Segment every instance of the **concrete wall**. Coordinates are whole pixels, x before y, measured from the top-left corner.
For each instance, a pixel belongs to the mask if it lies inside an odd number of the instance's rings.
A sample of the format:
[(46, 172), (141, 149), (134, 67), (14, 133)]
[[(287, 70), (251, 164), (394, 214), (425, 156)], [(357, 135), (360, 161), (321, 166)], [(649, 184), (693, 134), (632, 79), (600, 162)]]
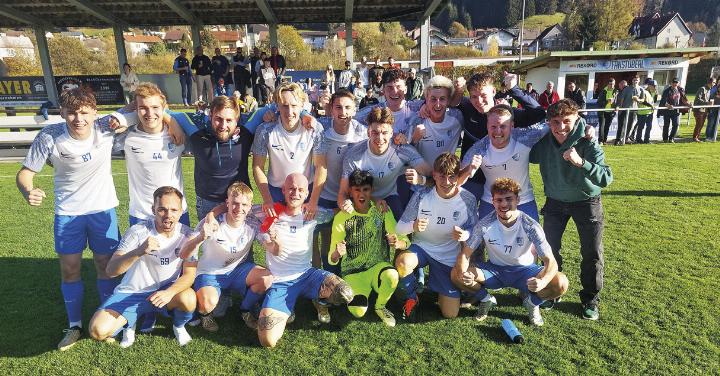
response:
[(558, 90), (558, 81), (559, 69), (557, 68), (538, 67), (533, 69), (528, 72), (524, 79), (525, 83), (531, 82), (536, 91), (539, 93), (545, 90), (547, 81), (552, 81), (555, 85), (556, 90), (560, 94), (565, 90)]

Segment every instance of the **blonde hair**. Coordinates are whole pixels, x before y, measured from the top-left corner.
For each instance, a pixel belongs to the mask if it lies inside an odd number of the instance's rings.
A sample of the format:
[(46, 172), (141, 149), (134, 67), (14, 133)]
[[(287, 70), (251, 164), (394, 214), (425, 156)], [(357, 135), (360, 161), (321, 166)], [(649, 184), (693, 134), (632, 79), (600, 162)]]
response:
[(233, 197), (242, 195), (252, 200), (253, 196), (253, 192), (251, 188), (250, 188), (244, 183), (240, 181), (236, 181), (228, 187), (227, 192), (227, 197)]
[(440, 75), (434, 75), (429, 81), (427, 86), (425, 90), (425, 94), (429, 93), (430, 90), (439, 88), (448, 90), (448, 97), (452, 96), (454, 92), (454, 86), (452, 81), (448, 78), (444, 76)]
[(149, 82), (141, 82), (138, 86), (134, 94), (136, 98), (137, 97), (146, 98), (156, 96), (161, 98), (162, 103), (164, 108), (167, 104), (166, 97), (157, 85), (153, 83)]
[(290, 92), (301, 105), (307, 101), (307, 95), (301, 87), (296, 83), (287, 83), (282, 85), (274, 92), (274, 101), (280, 105), (286, 104), (282, 97), (282, 92)]

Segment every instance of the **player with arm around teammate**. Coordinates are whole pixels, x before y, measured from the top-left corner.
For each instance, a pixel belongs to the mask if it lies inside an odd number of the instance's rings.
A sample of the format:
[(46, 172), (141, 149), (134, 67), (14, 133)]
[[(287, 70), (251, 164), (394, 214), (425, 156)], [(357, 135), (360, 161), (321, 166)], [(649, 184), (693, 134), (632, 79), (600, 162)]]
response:
[[(468, 241), (459, 255), (452, 273), (453, 282), (459, 287), (467, 291), (474, 292), (480, 303), (475, 318), (480, 321), (485, 319), (494, 303), (486, 289), (515, 288), (524, 293), (523, 305), (528, 311), (530, 323), (541, 327), (544, 323), (539, 307), (545, 300), (556, 299), (568, 290), (568, 281), (566, 276), (558, 270), (558, 266), (540, 224), (527, 214), (518, 209), (520, 185), (510, 178), (500, 178), (495, 181), (491, 189), (495, 212), (489, 214), (476, 224)], [(487, 251), (489, 261), (479, 261), (474, 266), (470, 264), (471, 254), (482, 243)], [(544, 266), (536, 265), (532, 247), (533, 245)]]
[(451, 270), (461, 249), (461, 242), (468, 239), (470, 231), (477, 221), (476, 201), (473, 195), (459, 186), (458, 179), (460, 160), (455, 154), (443, 153), (434, 161), (433, 178), (436, 186), (425, 188), (415, 193), (395, 229), (398, 235), (413, 234), (412, 239), (413, 243), (407, 251), (399, 254), (394, 262), (401, 278), (399, 288), (405, 298), (403, 309), (403, 318), (412, 320), (418, 305), (418, 297), (416, 291), (416, 278), (413, 270), (430, 265), (429, 279), (427, 287), (438, 294), (438, 301), (443, 317), (452, 318), (457, 316), (460, 306), (460, 292), (452, 283), (450, 277)]
[(97, 108), (95, 96), (91, 92), (78, 88), (61, 93), (61, 114), (65, 122), (46, 126), (36, 136), (17, 176), (17, 187), (31, 206), (40, 206), (46, 196), (45, 192), (34, 184), (34, 178), (46, 163), (53, 167), (53, 173), (55, 200), (54, 247), (59, 259), (61, 274), (61, 290), (69, 323), (64, 336), (57, 348), (63, 351), (73, 346), (82, 335), (82, 309), (84, 294), (84, 287), (81, 277), (82, 252), (88, 246), (92, 251), (97, 274), (97, 286), (101, 303), (111, 295), (118, 282), (104, 271), (119, 242), (119, 231), (115, 209), (118, 203), (111, 171), (111, 153), (115, 135), (109, 125), (109, 116), (96, 120)]
[(196, 298), (192, 286), (196, 273), (197, 261), (192, 257), (184, 259), (180, 257), (181, 249), (193, 230), (178, 222), (182, 212), (182, 193), (174, 187), (165, 186), (157, 189), (153, 195), (153, 208), (154, 218), (134, 225), (127, 230), (117, 251), (107, 264), (107, 274), (114, 277), (124, 274), (121, 282), (116, 288), (111, 297), (101, 305), (94, 315), (90, 323), (90, 335), (97, 340), (104, 340), (113, 336), (126, 325), (121, 343), (122, 348), (130, 346), (135, 341), (134, 327), (138, 317), (145, 313), (158, 312), (166, 312), (172, 316), (174, 334), (182, 347), (192, 340), (184, 326), (191, 318), (196, 306)]
[[(385, 200), (396, 218), (402, 214), (402, 204), (398, 195), (396, 182), (398, 177), (403, 174), (410, 178), (412, 184), (424, 184), (431, 173), (431, 168), (423, 159), (414, 147), (410, 145), (395, 145), (392, 140), (393, 136), (392, 126), (394, 119), (392, 112), (386, 108), (374, 108), (367, 117), (368, 127), (368, 140), (354, 145), (347, 151), (343, 161), (343, 175), (340, 181), (340, 186), (337, 199), (338, 207), (348, 213), (352, 212), (352, 202), (349, 198), (349, 183), (348, 178), (351, 172), (357, 169), (369, 171), (373, 175), (374, 183), (372, 196), (374, 200)], [(412, 167), (413, 171), (408, 171), (405, 166), (406, 162)]]
[[(259, 234), (259, 223), (252, 217), (247, 217), (251, 210), (253, 194), (252, 190), (242, 182), (235, 182), (227, 190), (227, 212), (220, 215), (216, 221), (211, 218), (205, 218), (197, 227), (197, 233), (183, 246), (181, 257), (185, 258), (196, 252), (200, 248), (197, 276), (194, 284), (202, 328), (215, 333), (219, 328), (211, 313), (217, 305), (222, 293), (239, 292), (244, 296), (240, 306), (241, 316), (248, 327), (256, 330), (256, 320), (251, 311), (261, 300), (265, 292), (272, 282), (272, 277), (267, 269), (256, 265), (252, 258), (252, 242)], [(215, 217), (211, 210), (207, 217)]]
[[(274, 278), (272, 286), (267, 290), (258, 321), (258, 335), (261, 345), (265, 347), (274, 347), (284, 333), (285, 327), (292, 314), (298, 298), (303, 297), (314, 300), (321, 300), (334, 305), (348, 304), (353, 298), (353, 292), (349, 285), (336, 275), (326, 271), (311, 267), (312, 247), (312, 235), (318, 221), (326, 221), (332, 219), (332, 211), (321, 210), (315, 218), (308, 220), (303, 212), (303, 204), (308, 195), (308, 180), (303, 174), (295, 172), (289, 175), (285, 180), (282, 190), (285, 197), (285, 205), (276, 212), (277, 216), (265, 218), (271, 224), (264, 236), (263, 245), (266, 250), (267, 266)], [(323, 312), (318, 310), (320, 319)], [(328, 315), (325, 321), (330, 319)]]
[(385, 306), (396, 288), (399, 280), (398, 272), (390, 262), (394, 256), (396, 249), (406, 249), (410, 244), (406, 236), (396, 236), (395, 231), (395, 219), (390, 211), (381, 212), (371, 199), (373, 176), (367, 171), (355, 170), (349, 176), (350, 195), (353, 203), (353, 213), (341, 211), (335, 215), (332, 228), (331, 252), (328, 262), (336, 266), (342, 259), (341, 276), (350, 286), (355, 294), (354, 298), (348, 305), (349, 312), (356, 317), (363, 317), (368, 309), (368, 297), (373, 290), (378, 294), (375, 305), (375, 312), (385, 324), (392, 327), (396, 322), (394, 316)]

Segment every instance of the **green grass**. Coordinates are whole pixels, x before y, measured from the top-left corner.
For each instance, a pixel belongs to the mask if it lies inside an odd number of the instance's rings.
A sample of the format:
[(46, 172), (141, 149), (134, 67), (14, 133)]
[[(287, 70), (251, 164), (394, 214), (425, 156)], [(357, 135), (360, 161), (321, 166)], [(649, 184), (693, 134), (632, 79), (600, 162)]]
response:
[[(552, 15), (534, 15), (525, 19), (524, 25), (525, 29), (530, 30), (536, 30), (539, 32), (550, 26), (557, 24), (562, 24), (567, 16), (563, 13), (558, 12)], [(520, 21), (515, 27), (520, 27)]]
[[(178, 348), (166, 318), (154, 335), (140, 335), (134, 347), (124, 350), (117, 346), (85, 339), (63, 354), (54, 349), (67, 323), (59, 287), (59, 272), (52, 239), (53, 206), (51, 197), (39, 208), (30, 208), (16, 191), (13, 179), (19, 163), (0, 163), (1, 211), (0, 277), (6, 291), (0, 313), (0, 368), (3, 374), (268, 374), (549, 374), (714, 374), (720, 369), (720, 325), (717, 286), (720, 245), (717, 222), (720, 211), (720, 178), (716, 170), (720, 144), (683, 143), (605, 147), (616, 180), (604, 191), (606, 272), (599, 322), (590, 322), (579, 319), (579, 247), (574, 225), (569, 225), (564, 238), (564, 254), (571, 287), (564, 301), (553, 310), (543, 312), (546, 324), (543, 328), (530, 327), (518, 298), (509, 289), (497, 293), (499, 305), (482, 324), (473, 320), (471, 311), (461, 311), (461, 319), (441, 320), (437, 307), (427, 299), (422, 306), (422, 323), (385, 328), (371, 312), (363, 319), (352, 319), (344, 309), (335, 309), (331, 325), (319, 325), (309, 301), (298, 304), (298, 319), (288, 329), (276, 350), (259, 349), (256, 335), (242, 324), (235, 306), (220, 323), (220, 332), (212, 334), (190, 327), (194, 339), (186, 348)], [(122, 231), (127, 227), (127, 184), (124, 161), (114, 161), (113, 170), (121, 204), (118, 208)], [(90, 254), (86, 253), (82, 272), (86, 283), (85, 324), (98, 304), (93, 282), (94, 276)], [(527, 339), (524, 345), (511, 345), (499, 326), (502, 318), (512, 318)], [(192, 160), (184, 160), (188, 201), (193, 207)], [(536, 166), (532, 167), (532, 176), (540, 206), (545, 201)], [(53, 190), (51, 176), (38, 176), (36, 184), (49, 193)], [(687, 138), (692, 130), (683, 125), (681, 134)], [(263, 264), (262, 252), (256, 252), (256, 259)]]

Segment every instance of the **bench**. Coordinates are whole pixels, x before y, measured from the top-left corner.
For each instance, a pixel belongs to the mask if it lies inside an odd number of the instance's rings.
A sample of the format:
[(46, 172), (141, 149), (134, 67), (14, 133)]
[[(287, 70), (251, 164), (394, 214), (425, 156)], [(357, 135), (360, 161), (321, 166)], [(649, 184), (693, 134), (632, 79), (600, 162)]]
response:
[(38, 130), (26, 130), (29, 128), (42, 128), (47, 125), (64, 122), (64, 120), (58, 115), (50, 115), (48, 120), (39, 115), (30, 115), (26, 116), (6, 116), (0, 117), (0, 130), (19, 129), (26, 129), (18, 132), (8, 131), (0, 131), (0, 158), (15, 157), (26, 156), (29, 147), (38, 133)]

